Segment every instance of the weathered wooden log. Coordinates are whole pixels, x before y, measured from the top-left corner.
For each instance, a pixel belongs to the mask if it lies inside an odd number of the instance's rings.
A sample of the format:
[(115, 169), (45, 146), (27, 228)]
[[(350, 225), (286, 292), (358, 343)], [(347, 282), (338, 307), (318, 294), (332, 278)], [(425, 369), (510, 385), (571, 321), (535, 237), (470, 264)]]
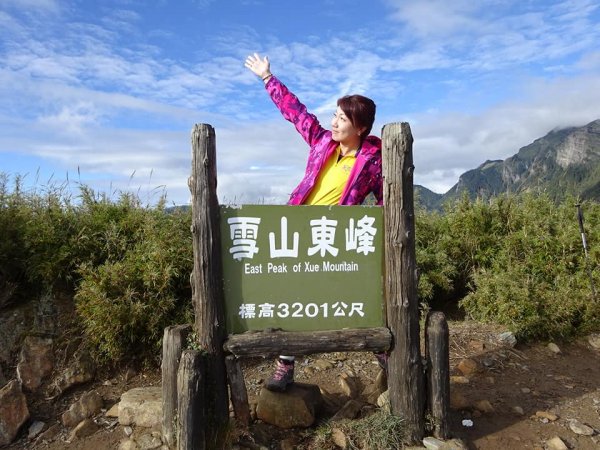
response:
[(206, 412), (212, 421), (208, 433), (219, 433), (227, 423), (229, 416), (228, 407), (229, 403), (223, 350), (222, 345), (225, 337), (221, 264), (219, 216), (219, 208), (216, 191), (217, 180), (216, 169), (216, 148), (215, 133), (213, 127), (207, 124), (196, 124), (192, 132), (192, 175), (189, 182), (192, 199), (192, 225), (194, 266), (192, 280), (192, 292), (195, 315), (194, 330), (197, 336), (199, 347), (206, 352), (207, 364), (206, 381), (207, 385)]
[(176, 432), (175, 425), (178, 403), (177, 375), (182, 351), (185, 347), (187, 338), (192, 329), (192, 325), (176, 325), (165, 328), (163, 339), (163, 349), (161, 369), (162, 369), (162, 433), (164, 442), (170, 447), (174, 448), (176, 441)]
[(377, 328), (350, 329), (338, 330), (302, 332), (274, 331), (270, 332), (253, 332), (230, 336), (223, 346), (225, 350), (237, 356), (259, 356), (272, 357), (282, 354), (299, 356), (317, 353), (349, 351), (368, 351), (381, 352), (389, 349), (391, 342), (391, 334), (389, 329), (384, 327)]
[(425, 343), (425, 348), (427, 364), (427, 404), (433, 420), (433, 436), (444, 440), (450, 438), (449, 419), (450, 383), (449, 378), (449, 329), (444, 314), (440, 312), (430, 312), (426, 318)]
[(251, 420), (250, 415), (247, 392), (242, 370), (238, 359), (234, 356), (228, 355), (225, 360), (231, 395), (231, 399), (235, 416), (239, 423), (244, 426), (248, 426)]
[(209, 424), (205, 404), (207, 391), (205, 378), (206, 370), (206, 355), (196, 350), (183, 350), (177, 376), (179, 393), (177, 435), (177, 449), (182, 450), (201, 450), (213, 448), (207, 444)]
[(419, 340), (419, 318), (417, 288), (417, 273), (415, 248), (414, 204), (413, 179), (412, 134), (408, 123), (392, 123), (384, 126), (382, 133), (382, 163), (384, 196), (385, 248), (385, 285), (388, 325), (394, 338), (388, 362), (388, 383), (392, 413), (403, 417), (406, 421), (408, 437), (412, 443), (421, 443), (424, 433), (424, 385)]

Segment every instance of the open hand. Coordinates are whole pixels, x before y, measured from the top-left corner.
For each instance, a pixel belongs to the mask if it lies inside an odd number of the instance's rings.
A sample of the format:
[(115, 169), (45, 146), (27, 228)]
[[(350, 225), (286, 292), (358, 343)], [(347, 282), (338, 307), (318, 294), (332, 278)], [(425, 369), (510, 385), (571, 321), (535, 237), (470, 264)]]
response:
[(247, 57), (245, 62), (245, 66), (255, 74), (263, 79), (271, 74), (270, 69), (270, 64), (269, 60), (267, 56), (261, 59), (258, 53), (254, 53), (254, 54)]

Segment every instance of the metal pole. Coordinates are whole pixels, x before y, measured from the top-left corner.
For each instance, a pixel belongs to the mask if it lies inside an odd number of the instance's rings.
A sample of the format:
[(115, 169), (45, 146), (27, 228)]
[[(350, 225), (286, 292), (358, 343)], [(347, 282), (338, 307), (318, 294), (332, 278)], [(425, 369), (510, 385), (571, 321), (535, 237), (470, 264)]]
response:
[(578, 219), (579, 225), (585, 257), (585, 263), (589, 278), (592, 292), (593, 298), (596, 299), (596, 293), (591, 268), (589, 262), (589, 258), (587, 242), (584, 227), (584, 222), (583, 213), (581, 208), (581, 204), (576, 204), (578, 215)]

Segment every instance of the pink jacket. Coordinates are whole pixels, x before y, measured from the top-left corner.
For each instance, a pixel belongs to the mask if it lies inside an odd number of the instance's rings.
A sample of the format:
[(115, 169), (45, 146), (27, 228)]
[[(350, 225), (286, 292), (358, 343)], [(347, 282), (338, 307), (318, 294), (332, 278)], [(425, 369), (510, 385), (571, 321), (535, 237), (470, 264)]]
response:
[[(338, 142), (333, 140), (331, 131), (324, 129), (313, 114), (308, 113), (306, 108), (288, 88), (273, 75), (266, 84), (266, 88), (271, 98), (286, 120), (294, 124), (297, 130), (310, 147), (309, 155), (305, 172), (303, 179), (291, 194), (288, 205), (301, 205), (309, 195), (316, 182), (318, 175), (326, 160), (336, 149)], [(341, 197), (339, 205), (360, 205), (371, 191), (375, 194), (378, 206), (382, 204), (383, 198), (381, 167), (381, 140), (374, 136), (368, 136), (363, 142), (362, 146), (357, 155), (355, 163)]]

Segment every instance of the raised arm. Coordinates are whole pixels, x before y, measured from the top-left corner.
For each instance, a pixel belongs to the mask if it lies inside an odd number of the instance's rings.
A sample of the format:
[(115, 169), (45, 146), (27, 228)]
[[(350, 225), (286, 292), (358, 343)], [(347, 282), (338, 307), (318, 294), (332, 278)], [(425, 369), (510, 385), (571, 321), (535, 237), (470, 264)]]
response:
[(245, 64), (246, 67), (262, 79), (271, 98), (282, 114), (284, 118), (294, 124), (297, 130), (306, 142), (311, 146), (327, 131), (320, 125), (316, 116), (308, 112), (306, 108), (298, 99), (286, 86), (271, 73), (270, 68), (270, 63), (268, 57), (262, 58), (256, 53), (247, 57)]

